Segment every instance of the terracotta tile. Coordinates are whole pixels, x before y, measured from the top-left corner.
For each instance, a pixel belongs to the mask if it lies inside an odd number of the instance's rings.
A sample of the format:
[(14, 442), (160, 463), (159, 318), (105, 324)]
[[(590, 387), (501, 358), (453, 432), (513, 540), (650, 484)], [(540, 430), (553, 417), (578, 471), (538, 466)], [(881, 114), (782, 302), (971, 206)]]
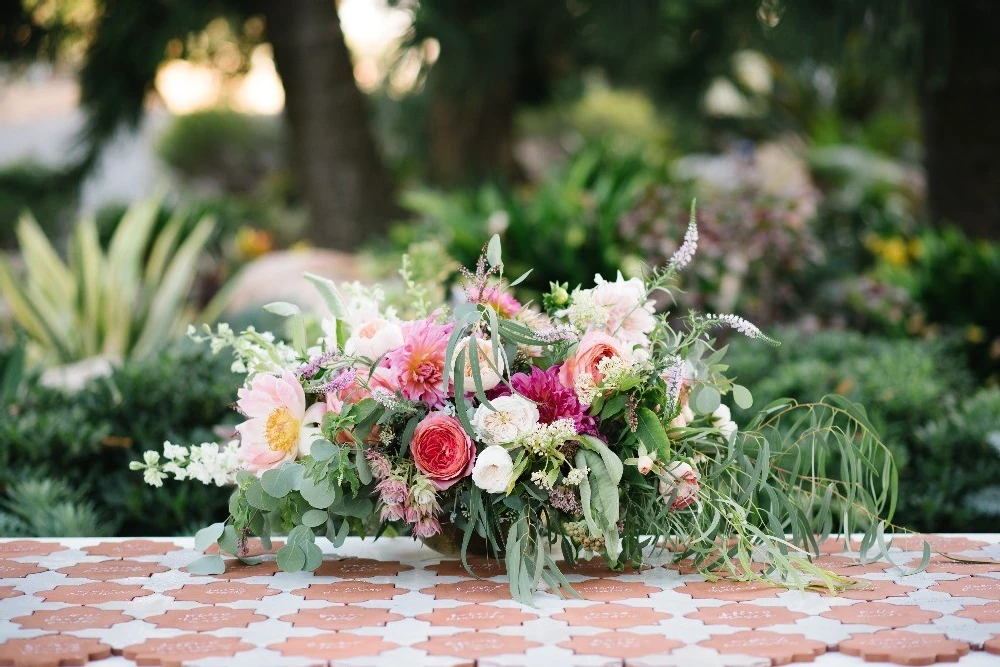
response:
[(941, 582), (929, 588), (929, 590), (948, 594), (954, 597), (968, 597), (981, 598), (1000, 601), (1000, 580), (991, 578), (974, 576), (950, 581)]
[(631, 599), (647, 598), (651, 594), (662, 592), (659, 587), (654, 587), (638, 582), (625, 581), (609, 578), (588, 579), (581, 582), (573, 583), (574, 590), (585, 600), (604, 601), (617, 601)]
[[(284, 540), (272, 540), (272, 545), (271, 549), (264, 549), (259, 538), (248, 538), (245, 551), (242, 555), (247, 557), (258, 556), (269, 554), (274, 555), (284, 544)], [(203, 552), (206, 554), (219, 554), (219, 549), (217, 544), (212, 544)]]
[(350, 603), (362, 602), (369, 600), (387, 600), (399, 595), (409, 592), (390, 583), (373, 583), (365, 582), (345, 581), (328, 584), (311, 584), (305, 588), (293, 590), (292, 594), (301, 596), (308, 600), (324, 600), (329, 602)]
[(207, 584), (185, 584), (181, 588), (165, 591), (163, 594), (180, 601), (191, 601), (206, 604), (226, 603), (247, 600), (261, 600), (266, 596), (278, 594), (278, 590), (268, 588), (266, 584), (246, 584), (235, 582), (218, 582)]
[(657, 625), (660, 621), (669, 619), (672, 615), (645, 607), (636, 607), (611, 603), (605, 603), (579, 607), (572, 607), (558, 614), (554, 614), (551, 618), (565, 622), (574, 627), (579, 626), (596, 627), (614, 630), (645, 625)]
[(994, 602), (985, 604), (966, 607), (953, 613), (957, 616), (974, 620), (980, 623), (996, 623), (1000, 624), (1000, 602)]
[(9, 639), (0, 646), (0, 665), (11, 665), (15, 667), (56, 667), (60, 665), (84, 665), (90, 660), (99, 660), (111, 656), (111, 648), (95, 639), (89, 638), (81, 638), (65, 635), (45, 635), (39, 637), (23, 639)]
[(792, 611), (782, 607), (756, 605), (750, 604), (732, 603), (718, 607), (704, 608), (694, 612), (686, 614), (685, 617), (701, 621), (709, 625), (723, 625), (755, 629), (782, 624), (790, 624), (809, 615)]
[(241, 641), (236, 637), (222, 637), (206, 634), (185, 634), (174, 637), (150, 639), (124, 648), (123, 653), (124, 657), (134, 661), (139, 665), (162, 665), (162, 667), (181, 667), (184, 663), (202, 658), (217, 656), (231, 657), (242, 651), (254, 649), (253, 645)]
[(79, 563), (71, 566), (58, 569), (57, 572), (64, 574), (68, 577), (87, 579), (98, 581), (107, 581), (141, 577), (145, 578), (157, 573), (168, 572), (169, 568), (153, 563), (130, 560), (119, 560), (115, 559), (95, 562)]
[(741, 654), (769, 658), (774, 665), (782, 665), (794, 662), (810, 662), (826, 651), (826, 643), (808, 639), (800, 634), (782, 634), (758, 630), (736, 632), (735, 634), (715, 636), (708, 640), (698, 642), (700, 646), (713, 649), (725, 654)]
[(107, 629), (117, 624), (133, 621), (134, 617), (125, 614), (117, 610), (107, 610), (85, 606), (73, 606), (49, 611), (36, 611), (31, 614), (12, 619), (12, 622), (19, 624), (22, 628), (43, 630), (51, 632), (60, 632), (93, 629)]
[(389, 622), (404, 619), (402, 615), (391, 613), (386, 609), (355, 606), (331, 606), (318, 609), (307, 609), (291, 614), (280, 617), (280, 620), (290, 623), (295, 627), (307, 627), (328, 630), (343, 630), (383, 626)]
[[(961, 575), (975, 575), (996, 573), (1000, 573), (1000, 562), (984, 563), (969, 563), (951, 560), (939, 556), (932, 558), (925, 570), (930, 573), (943, 573)], [(908, 565), (915, 567), (920, 563), (918, 558)]]
[(161, 614), (144, 618), (144, 621), (161, 628), (169, 628), (193, 632), (210, 631), (226, 628), (246, 628), (249, 624), (267, 620), (267, 616), (257, 614), (249, 609), (237, 609), (215, 605), (182, 610), (174, 609)]
[(46, 556), (59, 551), (68, 550), (68, 547), (62, 545), (55, 541), (45, 542), (37, 540), (12, 540), (10, 541), (0, 542), (0, 558), (17, 558), (31, 556)]
[[(719, 576), (725, 577), (731, 575), (723, 562), (715, 562), (711, 563), (707, 561), (701, 563), (696, 567), (693, 559), (685, 559), (680, 561), (675, 562), (664, 565), (665, 568), (677, 571), (683, 575), (698, 574), (704, 571), (712, 572)], [(767, 569), (767, 564), (754, 561), (751, 565), (751, 571), (759, 574), (763, 572)], [(746, 571), (736, 562), (736, 571), (741, 574)]]
[(829, 555), (841, 553), (848, 551), (856, 552), (860, 550), (861, 540), (851, 540), (847, 549), (845, 549), (845, 539), (842, 537), (831, 537), (819, 544), (819, 553)]
[(375, 577), (394, 576), (404, 571), (413, 570), (411, 566), (402, 564), (398, 562), (384, 561), (366, 558), (349, 558), (337, 560), (324, 561), (314, 573), (318, 576), (333, 576), (345, 579), (365, 579)]
[(581, 560), (570, 566), (562, 562), (559, 563), (560, 569), (566, 574), (574, 574), (597, 577), (615, 577), (622, 574), (634, 574), (640, 571), (645, 571), (651, 569), (651, 565), (645, 564), (638, 571), (630, 565), (625, 566), (624, 570), (620, 572), (611, 569), (602, 558), (595, 557), (588, 561)]
[(862, 564), (860, 560), (850, 557), (832, 555), (813, 557), (812, 564), (839, 575), (850, 577), (874, 573), (881, 573), (894, 566), (885, 560)]
[(131, 540), (102, 542), (96, 545), (84, 547), (80, 550), (90, 555), (123, 558), (130, 558), (157, 555), (164, 555), (170, 552), (181, 550), (180, 546), (164, 540), (133, 539)]
[(79, 585), (64, 585), (58, 586), (51, 590), (37, 592), (36, 595), (48, 602), (61, 602), (81, 605), (123, 601), (130, 601), (136, 598), (151, 595), (152, 592), (138, 585), (129, 585), (107, 582)]
[(24, 595), (22, 591), (16, 589), (12, 586), (0, 586), (0, 600), (7, 599)]
[(900, 605), (877, 602), (864, 602), (856, 604), (836, 607), (821, 614), (823, 617), (839, 621), (845, 624), (860, 624), (878, 626), (886, 628), (898, 628), (913, 625), (930, 623), (934, 619), (940, 618), (943, 614), (933, 611), (925, 610), (913, 605)]
[(458, 634), (435, 636), (426, 641), (414, 644), (413, 648), (426, 651), (431, 656), (448, 656), (471, 659), (513, 654), (517, 655), (522, 654), (528, 649), (541, 646), (538, 642), (528, 641), (521, 637), (484, 632), (463, 632)]
[(945, 535), (914, 535), (893, 540), (893, 547), (898, 547), (906, 551), (922, 551), (924, 542), (928, 542), (933, 550), (937, 552), (956, 552), (976, 549), (988, 545), (988, 542), (980, 540), (973, 540), (965, 537)]
[(964, 642), (949, 639), (943, 634), (932, 634), (916, 633), (899, 630), (885, 630), (876, 633), (852, 637), (839, 643), (838, 650), (844, 654), (861, 657), (867, 661), (890, 662), (903, 665), (926, 665), (941, 661), (953, 662), (969, 652), (969, 646)]
[(496, 582), (481, 580), (467, 580), (454, 583), (440, 584), (422, 589), (421, 592), (439, 599), (446, 599), (477, 603), (493, 602), (510, 599), (509, 585), (504, 582)]
[[(219, 575), (210, 575), (214, 578), (218, 579), (231, 580), (257, 576), (272, 576), (279, 571), (275, 560), (269, 560), (253, 565), (248, 565), (235, 558), (224, 558), (225, 568), (225, 572)], [(181, 571), (187, 571), (187, 567), (183, 567)]]
[(996, 655), (1000, 655), (1000, 635), (998, 635), (984, 642), (983, 649), (988, 653)]
[(696, 599), (716, 599), (735, 602), (774, 597), (788, 589), (761, 582), (719, 581), (717, 582), (691, 582), (673, 590), (679, 593), (688, 595)]
[(537, 615), (526, 613), (517, 608), (495, 606), (475, 604), (471, 604), (450, 608), (444, 608), (416, 616), (417, 619), (428, 622), (435, 626), (449, 626), (473, 629), (494, 629), (502, 627), (519, 626), (526, 622), (537, 619)]
[(374, 656), (390, 649), (397, 648), (397, 644), (385, 641), (377, 637), (356, 635), (348, 633), (329, 633), (306, 637), (298, 637), (288, 638), (283, 642), (269, 645), (268, 648), (279, 652), (285, 656), (297, 656), (322, 659), (345, 659), (357, 657)]
[(848, 599), (868, 601), (880, 600), (892, 597), (900, 597), (918, 589), (914, 587), (901, 585), (891, 581), (879, 580), (858, 580), (858, 587), (849, 589), (835, 594), (831, 593), (825, 588), (817, 589), (818, 594), (827, 597), (838, 597)]
[(561, 642), (557, 646), (568, 649), (579, 655), (598, 655), (623, 659), (666, 654), (676, 648), (683, 646), (682, 642), (674, 640), (655, 634), (642, 634), (624, 631), (613, 631), (589, 635), (573, 637), (569, 640)]
[(47, 572), (46, 568), (41, 567), (33, 563), (24, 563), (12, 560), (0, 560), (0, 579), (18, 579), (26, 577), (32, 574)]
[[(467, 561), (474, 574), (483, 578), (487, 578), (506, 574), (504, 561), (482, 558), (467, 559)], [(449, 559), (433, 565), (429, 565), (425, 568), (444, 576), (453, 576), (470, 577), (469, 573), (463, 566), (460, 560)]]

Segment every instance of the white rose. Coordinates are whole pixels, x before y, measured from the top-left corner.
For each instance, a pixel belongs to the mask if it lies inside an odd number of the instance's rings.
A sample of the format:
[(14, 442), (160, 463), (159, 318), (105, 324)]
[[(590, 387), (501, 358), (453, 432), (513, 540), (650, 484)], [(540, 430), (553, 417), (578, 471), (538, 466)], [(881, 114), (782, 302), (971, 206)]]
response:
[(538, 407), (532, 402), (520, 396), (510, 395), (496, 398), (490, 402), (495, 410), (484, 404), (477, 408), (472, 421), (478, 437), (483, 442), (489, 445), (497, 445), (511, 443), (530, 432), (539, 421)]
[(353, 356), (362, 356), (375, 361), (385, 353), (403, 346), (405, 342), (400, 326), (381, 318), (376, 318), (359, 327), (345, 343), (345, 354)]
[(725, 436), (727, 440), (731, 440), (734, 436), (738, 429), (737, 424), (732, 420), (730, 409), (725, 405), (720, 405), (712, 414), (712, 424)]
[[(492, 351), (492, 344), (490, 339), (475, 338), (478, 355), (480, 375), (483, 390), (488, 390), (497, 386), (501, 381), (500, 373), (504, 368), (504, 363), (502, 357), (497, 364), (493, 364)], [(467, 350), (467, 355), (464, 376), (464, 385), (467, 391), (472, 391), (474, 387), (474, 379), (472, 375), (472, 365), (468, 355), (469, 342), (473, 337), (467, 337), (460, 342), (456, 349), (456, 355), (463, 350)], [(496, 366), (495, 371), (492, 365)]]
[(472, 472), (472, 478), (477, 487), (489, 493), (502, 493), (506, 491), (512, 479), (513, 473), (513, 460), (505, 448), (499, 445), (492, 445), (483, 450), (478, 456)]

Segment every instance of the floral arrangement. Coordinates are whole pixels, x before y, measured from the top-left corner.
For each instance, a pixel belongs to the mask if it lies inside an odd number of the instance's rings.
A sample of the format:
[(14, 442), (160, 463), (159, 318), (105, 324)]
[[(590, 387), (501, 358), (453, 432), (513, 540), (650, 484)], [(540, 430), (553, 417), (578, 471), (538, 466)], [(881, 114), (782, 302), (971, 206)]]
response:
[[(673, 316), (653, 310), (657, 292), (669, 293), (674, 280), (695, 254), (699, 235), (692, 206), (691, 222), (676, 254), (644, 279), (596, 279), (592, 287), (553, 284), (538, 304), (521, 303), (512, 291), (526, 276), (507, 282), (498, 236), (488, 243), (474, 271), (463, 270), (462, 297), (450, 305), (432, 302), (404, 266), (406, 312), (389, 306), (382, 290), (306, 276), (323, 295), (330, 312), (313, 323), (293, 304), (275, 303), (265, 308), (289, 319), (289, 341), (250, 329), (237, 334), (224, 325), (191, 336), (235, 353), (234, 369), (247, 374), (235, 406), (246, 419), (236, 427), (239, 439), (224, 446), (208, 443), (190, 448), (169, 444), (132, 464), (154, 486), (169, 477), (234, 486), (229, 518), (196, 534), (199, 549), (217, 542), (222, 553), (245, 557), (247, 538), (258, 535), (267, 546), (272, 533), (288, 534), (276, 560), (282, 571), (314, 570), (320, 563), (319, 535), (339, 546), (348, 534), (380, 534), (389, 527), (429, 543), (454, 534), (463, 564), (474, 548), (505, 561), (513, 597), (528, 602), (539, 587), (574, 595), (554, 553), (568, 566), (581, 559), (602, 558), (611, 569), (638, 568), (652, 549), (667, 547), (699, 568), (743, 579), (767, 578), (791, 585), (845, 586), (848, 581), (814, 566), (809, 557), (832, 530), (866, 530), (862, 551), (886, 555), (883, 515), (890, 518), (895, 500), (895, 473), (891, 457), (860, 407), (836, 396), (814, 404), (780, 401), (764, 407), (750, 424), (736, 425), (725, 402), (750, 407), (751, 391), (733, 380), (712, 332), (728, 328), (766, 344), (777, 345), (750, 322), (731, 314)], [(191, 572), (222, 573), (223, 558), (210, 554), (191, 564)]]

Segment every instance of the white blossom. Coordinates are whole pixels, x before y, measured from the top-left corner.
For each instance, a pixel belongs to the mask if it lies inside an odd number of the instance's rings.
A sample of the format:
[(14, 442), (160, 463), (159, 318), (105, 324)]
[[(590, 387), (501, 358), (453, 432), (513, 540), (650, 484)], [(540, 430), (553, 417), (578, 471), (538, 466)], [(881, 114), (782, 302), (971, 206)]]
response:
[(512, 443), (532, 431), (539, 420), (539, 411), (534, 403), (521, 396), (511, 395), (497, 398), (491, 401), (492, 409), (488, 405), (482, 404), (476, 409), (472, 422), (478, 438), (487, 445), (498, 445)]
[(513, 479), (513, 462), (509, 452), (501, 445), (492, 445), (480, 452), (476, 460), (472, 474), (473, 483), (481, 489), (489, 493), (505, 493)]

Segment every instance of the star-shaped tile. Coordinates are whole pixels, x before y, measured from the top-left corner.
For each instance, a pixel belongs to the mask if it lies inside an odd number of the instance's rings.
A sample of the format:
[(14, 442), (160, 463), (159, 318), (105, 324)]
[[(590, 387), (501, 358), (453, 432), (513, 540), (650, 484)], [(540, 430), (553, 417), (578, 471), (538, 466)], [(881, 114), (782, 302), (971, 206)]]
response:
[(955, 580), (941, 582), (929, 588), (929, 590), (948, 594), (954, 597), (972, 597), (1000, 601), (1000, 579), (986, 577), (974, 576)]
[(691, 582), (675, 589), (675, 592), (688, 595), (695, 599), (712, 599), (737, 602), (775, 597), (787, 589), (762, 582), (752, 581), (745, 582), (739, 581), (718, 581), (716, 582)]
[(55, 552), (69, 549), (55, 541), (23, 540), (11, 540), (9, 541), (0, 541), (0, 558), (18, 558), (32, 556), (47, 556)]
[(964, 642), (953, 640), (942, 634), (928, 634), (909, 632), (901, 630), (885, 630), (873, 634), (859, 635), (840, 642), (838, 648), (839, 652), (849, 655), (862, 657), (865, 661), (878, 661), (904, 665), (925, 665), (940, 661), (948, 661), (953, 662), (969, 652), (969, 646)]
[(96, 639), (75, 637), (67, 635), (52, 634), (31, 638), (9, 639), (0, 646), (0, 665), (9, 665), (15, 667), (43, 667), (65, 665), (84, 665), (90, 660), (99, 660), (111, 656), (111, 648)]
[(500, 607), (483, 604), (469, 604), (456, 607), (442, 608), (431, 612), (418, 615), (417, 619), (428, 622), (435, 626), (448, 626), (475, 629), (494, 629), (502, 627), (519, 626), (538, 617), (513, 607)]
[(800, 619), (806, 618), (808, 614), (792, 611), (784, 607), (759, 605), (744, 603), (734, 603), (715, 607), (703, 608), (697, 611), (684, 615), (688, 618), (699, 620), (708, 625), (723, 625), (753, 629), (794, 623)]
[(268, 596), (277, 594), (281, 591), (269, 588), (264, 584), (245, 584), (237, 582), (217, 582), (208, 584), (184, 584), (181, 588), (165, 591), (164, 595), (170, 596), (179, 601), (189, 601), (204, 604), (214, 604), (250, 600), (261, 600)]
[(426, 641), (414, 644), (413, 648), (424, 650), (431, 656), (448, 656), (469, 659), (476, 659), (480, 657), (491, 657), (509, 654), (521, 655), (528, 649), (542, 645), (540, 643), (526, 640), (522, 637), (485, 632), (464, 632), (455, 634), (435, 636)]
[(164, 540), (132, 539), (120, 541), (107, 541), (91, 546), (81, 547), (82, 551), (93, 556), (103, 556), (119, 558), (131, 558), (166, 554), (173, 551), (181, 550), (180, 546)]
[(669, 639), (657, 634), (642, 634), (618, 630), (589, 635), (576, 636), (570, 639), (559, 643), (558, 646), (569, 649), (580, 655), (598, 655), (622, 659), (629, 658), (637, 658), (665, 654), (682, 646), (682, 642)]
[(47, 572), (46, 568), (40, 567), (33, 563), (25, 563), (13, 560), (6, 560), (0, 560), (0, 579), (19, 579), (24, 578), (32, 574)]
[(19, 624), (22, 628), (43, 630), (49, 632), (60, 632), (110, 628), (114, 625), (133, 621), (133, 617), (116, 610), (108, 610), (87, 606), (72, 606), (54, 610), (35, 611), (31, 614), (12, 619), (12, 622)]
[(483, 580), (465, 580), (456, 583), (440, 584), (420, 590), (423, 593), (432, 596), (439, 600), (455, 600), (476, 603), (484, 603), (510, 599), (510, 592), (508, 583)]
[(412, 566), (390, 561), (382, 561), (366, 558), (346, 558), (344, 559), (324, 561), (313, 574), (317, 576), (332, 576), (344, 579), (365, 579), (376, 577), (394, 576), (404, 571), (413, 570)]
[(292, 637), (283, 642), (269, 645), (268, 648), (287, 656), (330, 659), (331, 658), (341, 660), (358, 657), (374, 656), (391, 649), (395, 648), (397, 644), (385, 641), (377, 637), (357, 635), (344, 632), (315, 635), (308, 637)]
[(344, 581), (328, 584), (311, 584), (305, 588), (293, 590), (291, 594), (301, 596), (307, 600), (323, 600), (328, 602), (347, 603), (363, 602), (369, 600), (387, 600), (399, 595), (406, 594), (407, 590), (398, 587), (391, 583), (373, 583), (361, 581)]
[(827, 650), (827, 645), (823, 642), (808, 639), (801, 634), (783, 634), (759, 630), (750, 630), (728, 635), (719, 635), (698, 643), (703, 647), (712, 648), (723, 654), (738, 654), (765, 657), (769, 658), (774, 665), (783, 665), (793, 662), (810, 661)]
[(109, 582), (78, 585), (61, 585), (47, 591), (41, 591), (35, 594), (48, 602), (60, 602), (79, 605), (97, 604), (111, 602), (130, 601), (140, 597), (152, 595), (152, 591), (137, 585), (127, 585)]
[(295, 613), (281, 616), (280, 620), (291, 624), (295, 627), (307, 627), (334, 631), (383, 626), (389, 622), (400, 620), (404, 617), (384, 609), (345, 605), (325, 607), (317, 609), (304, 609)]
[(239, 652), (254, 649), (253, 645), (243, 642), (238, 637), (220, 637), (208, 634), (186, 634), (168, 638), (148, 639), (141, 643), (125, 647), (123, 651), (124, 657), (134, 661), (140, 665), (160, 665), (164, 667), (182, 667), (185, 663), (201, 658), (216, 656), (236, 656)]
[(933, 620), (942, 617), (941, 613), (922, 609), (918, 606), (890, 604), (881, 602), (865, 602), (857, 604), (836, 607), (821, 614), (821, 616), (839, 621), (845, 624), (854, 624), (871, 625), (888, 628), (896, 628), (929, 623)]
[(169, 571), (169, 568), (154, 563), (131, 560), (114, 560), (79, 563), (74, 565), (58, 569), (57, 572), (64, 574), (68, 577), (86, 579), (97, 581), (108, 581), (132, 578), (147, 578), (155, 574)]
[(565, 622), (571, 626), (595, 627), (614, 630), (645, 625), (656, 625), (661, 621), (671, 618), (671, 615), (645, 607), (636, 607), (612, 603), (575, 607), (571, 607), (560, 613), (554, 614), (551, 618)]
[(215, 605), (198, 607), (190, 609), (174, 609), (158, 615), (146, 617), (144, 621), (161, 628), (169, 628), (193, 632), (213, 631), (223, 628), (246, 628), (249, 624), (267, 620), (267, 617), (256, 613), (249, 609), (238, 609), (222, 606)]

